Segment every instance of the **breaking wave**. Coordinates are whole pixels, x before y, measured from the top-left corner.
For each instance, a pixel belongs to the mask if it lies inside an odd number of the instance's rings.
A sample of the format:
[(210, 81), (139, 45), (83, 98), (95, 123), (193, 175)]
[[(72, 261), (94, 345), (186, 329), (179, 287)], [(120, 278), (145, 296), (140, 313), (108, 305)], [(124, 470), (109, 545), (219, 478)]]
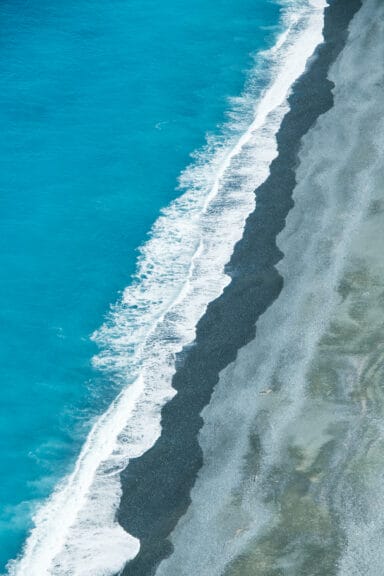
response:
[[(163, 212), (153, 227), (148, 241), (140, 250), (136, 275), (108, 316), (106, 322), (93, 336), (101, 351), (94, 359), (95, 366), (109, 373), (121, 386), (121, 391), (105, 413), (95, 421), (71, 474), (62, 481), (51, 496), (35, 513), (33, 528), (20, 558), (8, 564), (8, 574), (12, 576), (106, 576), (118, 573), (128, 560), (138, 553), (140, 543), (121, 528), (116, 519), (121, 493), (120, 474), (130, 459), (138, 457), (151, 447), (161, 433), (160, 414), (162, 406), (173, 397), (172, 379), (176, 353), (194, 339), (196, 324), (210, 301), (218, 297), (229, 281), (223, 270), (236, 243), (241, 237), (246, 217), (254, 208), (254, 190), (267, 177), (270, 163), (276, 155), (275, 134), (287, 109), (287, 97), (294, 82), (303, 73), (307, 61), (322, 38), (323, 10), (326, 3), (322, 0), (283, 1), (282, 32), (271, 49), (257, 56), (243, 95), (233, 101), (229, 119), (220, 137), (208, 139), (206, 148), (195, 156), (195, 162), (180, 176), (180, 186), (185, 192)], [(261, 79), (268, 88), (260, 90)]]

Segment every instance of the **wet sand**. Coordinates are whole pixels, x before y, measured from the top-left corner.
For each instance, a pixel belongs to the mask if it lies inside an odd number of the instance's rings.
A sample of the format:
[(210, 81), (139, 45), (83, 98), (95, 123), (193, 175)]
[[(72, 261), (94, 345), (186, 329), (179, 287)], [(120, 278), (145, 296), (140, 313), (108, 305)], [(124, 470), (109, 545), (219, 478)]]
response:
[(209, 402), (220, 372), (235, 359), (239, 350), (257, 336), (256, 321), (278, 297), (283, 287), (283, 279), (275, 267), (283, 256), (276, 243), (277, 236), (283, 230), (287, 216), (293, 205), (292, 195), (296, 182), (295, 173), (302, 138), (314, 124), (319, 116), (331, 109), (333, 104), (332, 84), (327, 78), (328, 70), (344, 46), (349, 22), (361, 5), (360, 0), (335, 0), (325, 11), (324, 43), (319, 47), (306, 72), (296, 83), (289, 101), (291, 109), (284, 119), (278, 134), (278, 157), (273, 161), (269, 178), (255, 191), (257, 202), (256, 209), (248, 218), (242, 239), (236, 246), (227, 270), (232, 280), (220, 298), (210, 304), (206, 313), (198, 323), (195, 343), (179, 355), (177, 371), (172, 383), (178, 393), (162, 410), (162, 434), (154, 446), (140, 458), (131, 461), (122, 475), (123, 494), (118, 515), (119, 522), (131, 534), (141, 540), (141, 550), (137, 557), (129, 563), (123, 572), (124, 576), (147, 576), (154, 574), (160, 561), (172, 553), (172, 546), (168, 537), (190, 504), (190, 493), (203, 462), (203, 455), (198, 440), (198, 433), (203, 423), (200, 413)]

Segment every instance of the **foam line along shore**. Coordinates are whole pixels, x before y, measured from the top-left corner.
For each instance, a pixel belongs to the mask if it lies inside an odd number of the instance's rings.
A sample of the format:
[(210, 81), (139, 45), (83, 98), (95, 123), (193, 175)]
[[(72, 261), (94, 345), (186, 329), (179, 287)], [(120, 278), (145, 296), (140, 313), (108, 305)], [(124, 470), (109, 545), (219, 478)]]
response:
[(108, 321), (93, 337), (103, 349), (94, 364), (117, 378), (124, 390), (93, 426), (72, 473), (60, 483), (50, 498), (38, 510), (34, 518), (34, 525), (20, 558), (9, 564), (9, 574), (34, 576), (89, 575), (97, 576), (117, 573), (140, 549), (140, 539), (123, 529), (115, 519), (121, 496), (120, 473), (131, 459), (138, 458), (155, 443), (161, 432), (160, 413), (162, 406), (175, 395), (172, 385), (176, 353), (195, 338), (195, 324), (204, 312), (209, 301), (215, 299), (229, 282), (229, 276), (223, 272), (235, 245), (241, 236), (245, 219), (254, 207), (254, 190), (267, 176), (270, 163), (276, 154), (275, 134), (287, 109), (287, 99), (291, 86), (304, 70), (308, 59), (321, 39), (323, 2), (318, 1), (293, 2), (284, 0), (282, 32), (273, 48), (261, 57), (267, 62), (270, 76), (266, 88), (250, 111), (251, 92), (246, 92), (236, 103), (236, 113), (232, 114), (231, 134), (214, 152), (200, 158), (195, 167), (186, 171), (181, 179), (188, 191), (163, 212), (153, 228), (149, 242), (142, 248), (136, 279), (113, 309)]
[[(361, 5), (360, 1), (337, 0), (325, 9), (324, 30), (324, 42), (319, 47), (306, 72), (296, 83), (289, 99), (290, 110), (284, 118), (277, 138), (279, 155), (271, 164), (270, 176), (256, 191), (256, 208), (247, 221), (243, 237), (236, 247), (227, 269), (232, 280), (218, 299), (210, 304), (205, 315), (198, 323), (195, 344), (181, 356), (173, 384), (178, 393), (162, 410), (162, 434), (152, 449), (136, 460), (132, 461), (122, 474), (123, 494), (118, 518), (127, 531), (141, 540), (141, 550), (137, 557), (128, 564), (124, 574), (131, 576), (151, 574), (162, 559), (172, 553), (173, 547), (168, 537), (190, 504), (190, 491), (203, 462), (202, 451), (198, 441), (198, 433), (203, 423), (200, 412), (208, 404), (221, 370), (236, 358), (238, 350), (255, 337), (257, 320), (279, 296), (284, 282), (276, 267), (282, 256), (275, 239), (284, 227), (286, 217), (293, 205), (292, 193), (296, 183), (295, 175), (302, 138), (323, 114), (333, 106), (332, 83), (327, 77), (329, 69), (345, 45), (349, 23)], [(184, 551), (180, 549), (179, 566)], [(225, 553), (221, 559), (225, 565)], [(215, 571), (222, 565), (218, 562)]]

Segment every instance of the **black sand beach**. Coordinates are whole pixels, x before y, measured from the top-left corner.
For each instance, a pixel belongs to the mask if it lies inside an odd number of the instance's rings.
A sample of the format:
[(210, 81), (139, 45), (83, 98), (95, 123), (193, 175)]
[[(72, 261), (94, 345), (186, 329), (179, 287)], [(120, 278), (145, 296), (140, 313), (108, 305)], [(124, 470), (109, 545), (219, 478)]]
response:
[(119, 522), (128, 532), (141, 540), (141, 550), (138, 556), (126, 566), (123, 576), (148, 576), (154, 573), (159, 562), (173, 552), (168, 537), (190, 504), (190, 492), (202, 464), (202, 455), (197, 436), (203, 423), (200, 413), (209, 402), (220, 372), (236, 358), (238, 350), (257, 336), (257, 320), (280, 294), (284, 282), (275, 267), (283, 255), (276, 245), (276, 237), (284, 227), (287, 215), (293, 205), (292, 193), (296, 183), (295, 176), (301, 140), (319, 117), (333, 106), (332, 84), (327, 78), (328, 71), (345, 44), (349, 22), (361, 5), (361, 0), (333, 0), (325, 12), (324, 43), (319, 46), (305, 74), (296, 82), (289, 100), (290, 110), (283, 121), (277, 137), (279, 155), (272, 163), (270, 177), (256, 190), (257, 206), (247, 221), (242, 240), (236, 246), (227, 270), (232, 280), (221, 297), (211, 303), (197, 326), (195, 343), (180, 354), (173, 384), (178, 393), (162, 410), (162, 434), (153, 447), (141, 457), (131, 461), (122, 475), (123, 494), (118, 515)]

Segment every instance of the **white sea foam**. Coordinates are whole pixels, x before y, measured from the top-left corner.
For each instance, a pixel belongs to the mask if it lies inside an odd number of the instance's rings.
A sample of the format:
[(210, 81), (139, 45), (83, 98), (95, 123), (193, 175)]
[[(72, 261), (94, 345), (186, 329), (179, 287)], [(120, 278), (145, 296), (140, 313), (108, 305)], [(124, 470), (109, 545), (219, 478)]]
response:
[(242, 98), (234, 100), (230, 121), (225, 129), (226, 137), (209, 141), (206, 149), (196, 156), (196, 162), (182, 174), (180, 181), (186, 192), (161, 214), (154, 226), (149, 241), (141, 248), (136, 277), (112, 310), (107, 321), (93, 337), (102, 350), (94, 360), (96, 366), (108, 371), (121, 382), (122, 391), (106, 412), (94, 423), (71, 475), (64, 479), (49, 499), (40, 507), (34, 518), (34, 527), (19, 559), (10, 563), (8, 573), (13, 576), (106, 576), (117, 573), (139, 550), (139, 542), (124, 531), (114, 518), (121, 497), (120, 472), (131, 458), (139, 456), (151, 447), (160, 434), (160, 409), (176, 393), (171, 385), (176, 352), (194, 339), (196, 323), (210, 301), (220, 295), (229, 280), (223, 270), (236, 242), (240, 239), (246, 217), (254, 206), (254, 189), (267, 177), (269, 164), (276, 154), (275, 133), (287, 109), (287, 96), (293, 83), (303, 72), (308, 59), (321, 39), (324, 2), (319, 0), (285, 0), (284, 5), (284, 31), (272, 49), (260, 56), (270, 67), (270, 84), (258, 101), (254, 101), (253, 83), (257, 81), (257, 67)]

